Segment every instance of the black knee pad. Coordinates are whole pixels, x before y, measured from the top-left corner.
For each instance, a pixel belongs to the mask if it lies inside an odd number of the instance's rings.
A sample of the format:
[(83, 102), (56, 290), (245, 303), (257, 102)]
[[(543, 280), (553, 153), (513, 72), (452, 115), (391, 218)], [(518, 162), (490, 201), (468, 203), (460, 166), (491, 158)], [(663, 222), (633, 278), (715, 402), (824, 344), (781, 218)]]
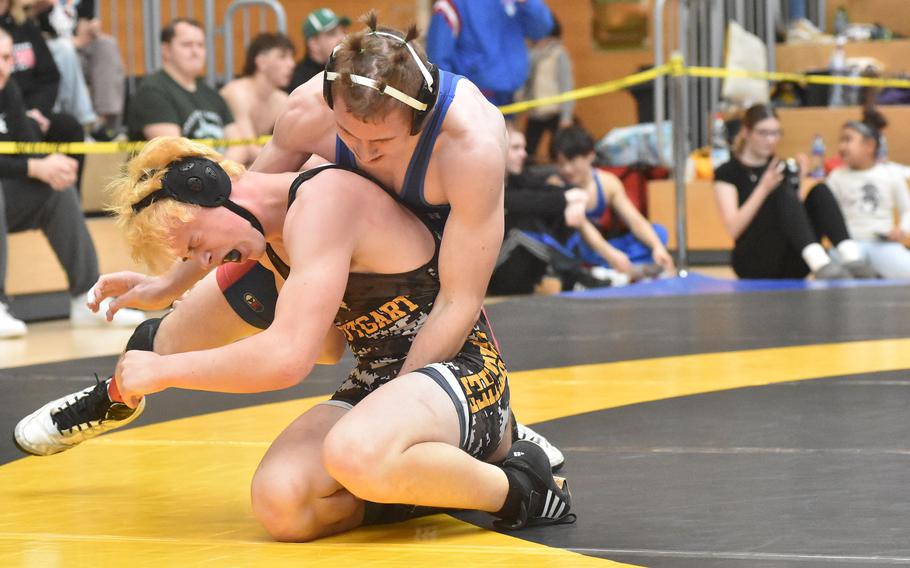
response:
[(154, 339), (157, 333), (163, 318), (153, 318), (144, 321), (137, 327), (127, 343), (126, 350), (131, 350), (154, 351)]

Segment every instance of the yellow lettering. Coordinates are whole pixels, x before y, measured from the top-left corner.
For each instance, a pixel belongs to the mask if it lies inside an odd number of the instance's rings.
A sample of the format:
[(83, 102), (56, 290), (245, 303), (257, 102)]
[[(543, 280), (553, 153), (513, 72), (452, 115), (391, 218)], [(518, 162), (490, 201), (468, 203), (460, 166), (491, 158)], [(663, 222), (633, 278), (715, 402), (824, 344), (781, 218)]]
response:
[(374, 310), (369, 313), (380, 329), (384, 328), (392, 323), (378, 311)]
[(407, 314), (403, 311), (399, 309), (395, 301), (390, 301), (383, 305), (379, 309), (390, 317), (393, 322), (405, 317)]
[(361, 316), (355, 320), (355, 322), (365, 334), (369, 335), (377, 331), (379, 327), (370, 322), (368, 316)]
[(395, 300), (395, 302), (402, 303), (408, 308), (411, 313), (419, 309), (419, 306), (418, 306), (403, 296), (398, 296)]

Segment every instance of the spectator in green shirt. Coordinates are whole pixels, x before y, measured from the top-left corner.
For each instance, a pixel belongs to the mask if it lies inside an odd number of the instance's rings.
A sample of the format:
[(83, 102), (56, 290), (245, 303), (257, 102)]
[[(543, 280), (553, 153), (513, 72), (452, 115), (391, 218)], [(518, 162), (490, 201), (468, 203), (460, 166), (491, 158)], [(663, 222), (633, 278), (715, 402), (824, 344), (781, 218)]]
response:
[[(194, 139), (210, 138), (223, 139), (239, 138), (240, 134), (227, 104), (220, 95), (200, 78), (204, 68), (206, 54), (205, 33), (201, 25), (195, 20), (180, 18), (174, 20), (162, 29), (161, 38), (162, 69), (145, 77), (130, 103), (127, 121), (129, 135), (131, 140), (148, 140), (160, 136), (183, 136)], [(243, 163), (250, 161), (248, 157), (249, 149), (244, 146), (233, 146), (226, 149), (225, 157)]]

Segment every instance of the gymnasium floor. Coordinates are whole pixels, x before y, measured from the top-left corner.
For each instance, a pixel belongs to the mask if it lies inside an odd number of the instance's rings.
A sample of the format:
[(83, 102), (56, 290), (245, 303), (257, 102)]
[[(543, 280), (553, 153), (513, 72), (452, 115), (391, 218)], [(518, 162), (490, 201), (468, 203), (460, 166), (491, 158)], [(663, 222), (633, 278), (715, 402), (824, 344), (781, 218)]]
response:
[[(53, 457), (22, 459), (10, 441), (0, 443), (0, 566), (267, 566), (300, 565), (523, 566), (785, 567), (909, 565), (910, 557), (910, 288), (893, 283), (839, 287), (788, 285), (772, 290), (696, 278), (686, 282), (668, 281), (630, 291), (509, 299), (488, 308), (511, 373), (513, 403), (520, 420), (532, 424), (565, 451), (578, 524), (502, 534), (489, 530), (490, 518), (479, 514), (428, 517), (400, 525), (370, 528), (308, 544), (273, 544), (251, 516), (247, 491), (253, 470), (274, 436), (297, 415), (332, 391), (346, 368), (321, 368), (298, 388), (279, 393), (243, 396), (180, 392), (156, 394), (139, 424)], [(72, 332), (64, 321), (31, 325), (29, 339), (0, 342), (0, 427), (9, 434), (18, 418), (48, 400), (92, 383), (92, 373), (106, 374), (129, 333), (115, 330)]]

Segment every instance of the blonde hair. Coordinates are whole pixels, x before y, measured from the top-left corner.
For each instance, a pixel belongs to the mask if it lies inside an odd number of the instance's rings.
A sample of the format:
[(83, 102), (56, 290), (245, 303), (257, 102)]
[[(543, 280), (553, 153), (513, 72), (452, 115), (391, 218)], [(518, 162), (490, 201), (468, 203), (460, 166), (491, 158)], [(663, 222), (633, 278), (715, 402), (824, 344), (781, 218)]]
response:
[(217, 162), (231, 178), (242, 175), (245, 170), (243, 166), (230, 160), (226, 160), (212, 148), (181, 137), (158, 137), (149, 142), (140, 152), (128, 162), (123, 173), (108, 186), (107, 190), (111, 196), (111, 204), (106, 208), (115, 215), (117, 224), (124, 233), (134, 259), (146, 264), (154, 270), (162, 269), (177, 256), (172, 249), (171, 230), (180, 224), (192, 221), (200, 206), (183, 203), (173, 199), (162, 199), (135, 213), (132, 206), (148, 195), (161, 189), (161, 180), (170, 164), (177, 160), (189, 157), (204, 157)]

